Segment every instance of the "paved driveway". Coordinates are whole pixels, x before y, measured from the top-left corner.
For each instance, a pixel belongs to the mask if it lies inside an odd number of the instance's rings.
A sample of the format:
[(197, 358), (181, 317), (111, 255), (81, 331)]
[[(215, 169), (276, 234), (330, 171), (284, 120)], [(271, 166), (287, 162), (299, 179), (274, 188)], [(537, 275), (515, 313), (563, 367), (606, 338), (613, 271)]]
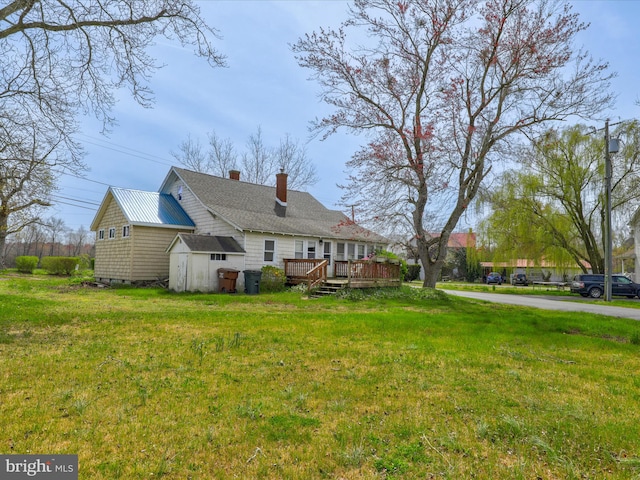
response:
[(640, 321), (640, 309), (613, 306), (606, 304), (602, 300), (581, 302), (567, 301), (565, 297), (545, 297), (521, 295), (500, 294), (479, 292), (448, 290), (443, 290), (448, 294), (492, 302), (539, 308), (549, 310), (566, 311), (585, 312), (599, 314), (616, 317), (627, 318)]

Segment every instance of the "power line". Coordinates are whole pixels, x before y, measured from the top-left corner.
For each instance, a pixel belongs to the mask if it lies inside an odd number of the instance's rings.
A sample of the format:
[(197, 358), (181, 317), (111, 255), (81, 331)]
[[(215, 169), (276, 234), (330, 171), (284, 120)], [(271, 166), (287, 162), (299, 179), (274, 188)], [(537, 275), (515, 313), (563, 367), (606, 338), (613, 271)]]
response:
[[(84, 140), (84, 142), (93, 145), (121, 153), (127, 155), (167, 166), (173, 166), (173, 162), (169, 160), (141, 151), (119, 144), (94, 137), (82, 133), (78, 135), (91, 139), (95, 141)], [(101, 144), (105, 143), (109, 145)], [(103, 143), (96, 143), (101, 142)]]
[(62, 201), (57, 201), (52, 205), (57, 205), (62, 204), (72, 206), (78, 208), (86, 209), (88, 210), (95, 211), (96, 209), (97, 208), (88, 207), (71, 203)]
[(52, 169), (55, 172), (61, 175), (65, 175), (73, 177), (82, 180), (102, 185), (103, 185), (108, 187), (112, 185), (106, 183), (95, 180), (90, 179), (84, 176), (79, 175), (69, 172)]
[(67, 200), (75, 202), (79, 202), (94, 205), (99, 207), (100, 203), (87, 199), (83, 199), (67, 197), (54, 194), (52, 194), (49, 196), (65, 200)]

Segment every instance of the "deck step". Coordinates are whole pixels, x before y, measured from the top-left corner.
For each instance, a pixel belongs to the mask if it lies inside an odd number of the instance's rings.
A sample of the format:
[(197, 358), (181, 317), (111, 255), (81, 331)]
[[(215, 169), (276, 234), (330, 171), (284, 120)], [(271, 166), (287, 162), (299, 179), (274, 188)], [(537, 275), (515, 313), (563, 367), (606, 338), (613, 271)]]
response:
[(313, 293), (309, 298), (320, 298), (325, 296), (332, 295), (341, 290), (345, 287), (345, 282), (338, 282), (324, 281), (320, 288)]

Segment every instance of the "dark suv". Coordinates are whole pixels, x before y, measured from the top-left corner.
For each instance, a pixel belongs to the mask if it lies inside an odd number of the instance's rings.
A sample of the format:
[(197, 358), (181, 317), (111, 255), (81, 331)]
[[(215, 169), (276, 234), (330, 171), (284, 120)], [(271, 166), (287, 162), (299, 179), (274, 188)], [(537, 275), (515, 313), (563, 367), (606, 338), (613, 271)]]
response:
[(512, 285), (521, 285), (528, 286), (529, 282), (526, 276), (527, 275), (522, 273), (518, 273), (513, 275), (512, 280)]
[[(570, 287), (571, 293), (577, 293), (585, 297), (589, 296), (593, 298), (599, 298), (604, 294), (605, 274), (581, 274), (574, 277)], [(640, 285), (633, 282), (624, 275), (612, 275), (612, 295), (625, 296), (629, 298), (640, 296)]]

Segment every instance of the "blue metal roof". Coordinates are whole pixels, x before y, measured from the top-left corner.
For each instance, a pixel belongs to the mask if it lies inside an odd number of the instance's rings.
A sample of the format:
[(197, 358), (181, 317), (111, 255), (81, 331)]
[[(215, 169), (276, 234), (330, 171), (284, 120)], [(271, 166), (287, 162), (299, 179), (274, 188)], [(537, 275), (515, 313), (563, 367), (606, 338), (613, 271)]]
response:
[(172, 195), (154, 192), (150, 192), (113, 187), (110, 187), (110, 191), (127, 219), (133, 224), (159, 225), (189, 227), (194, 228), (195, 224)]

